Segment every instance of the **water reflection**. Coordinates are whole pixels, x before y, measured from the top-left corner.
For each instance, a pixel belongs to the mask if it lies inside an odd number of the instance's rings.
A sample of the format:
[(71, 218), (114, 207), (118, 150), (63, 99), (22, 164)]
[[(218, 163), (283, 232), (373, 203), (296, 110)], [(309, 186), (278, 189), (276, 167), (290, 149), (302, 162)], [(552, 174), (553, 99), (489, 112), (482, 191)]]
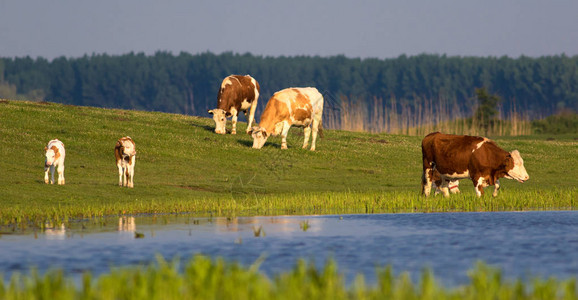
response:
[(131, 216), (124, 216), (119, 218), (118, 225), (118, 231), (121, 232), (135, 232), (136, 228), (135, 217)]
[(46, 223), (43, 231), (44, 235), (47, 240), (62, 240), (66, 239), (66, 229), (64, 224), (60, 224), (59, 226), (55, 226), (50, 223)]
[(316, 216), (308, 216), (312, 219), (295, 218), (288, 216), (277, 216), (275, 217), (238, 217), (218, 218), (214, 219), (215, 229), (220, 232), (236, 232), (265, 230), (270, 229), (278, 234), (288, 233), (292, 233), (300, 231), (309, 231), (313, 232), (322, 230), (323, 223), (315, 219)]
[[(369, 284), (375, 279), (375, 266), (392, 265), (396, 272), (409, 271), (415, 281), (424, 267), (430, 267), (442, 284), (462, 284), (468, 281), (467, 272), (479, 259), (503, 269), (505, 277), (522, 277), (532, 275), (546, 277), (555, 276), (561, 279), (578, 275), (578, 211), (561, 212), (457, 213), (313, 216), (200, 218), (183, 215), (162, 215), (143, 217), (117, 217), (99, 222), (71, 223), (67, 226), (48, 224), (43, 231), (5, 234), (0, 239), (0, 270), (7, 279), (13, 271), (25, 272), (35, 265), (41, 273), (52, 268), (61, 268), (70, 274), (79, 274), (83, 271), (92, 271), (96, 275), (109, 271), (109, 267), (139, 264), (155, 261), (155, 255), (160, 254), (167, 258), (179, 257), (184, 260), (198, 253), (250, 265), (264, 255), (265, 259), (259, 269), (269, 275), (290, 270), (299, 258), (311, 259), (321, 269), (327, 258), (333, 258), (349, 283), (360, 272)], [(42, 235), (46, 238), (36, 238), (35, 234)]]

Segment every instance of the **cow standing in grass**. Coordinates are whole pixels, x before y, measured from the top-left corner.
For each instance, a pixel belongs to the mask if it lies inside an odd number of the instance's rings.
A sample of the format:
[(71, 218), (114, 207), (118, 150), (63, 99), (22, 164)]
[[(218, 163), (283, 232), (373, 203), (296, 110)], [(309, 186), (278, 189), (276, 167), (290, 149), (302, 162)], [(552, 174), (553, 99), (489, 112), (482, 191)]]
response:
[[(44, 180), (46, 184), (54, 184), (54, 178), (55, 168), (58, 173), (58, 185), (65, 185), (64, 169), (65, 153), (65, 148), (63, 143), (57, 139), (55, 139), (50, 141), (45, 148), (45, 154), (46, 158), (45, 163), (45, 173)], [(49, 172), (51, 173), (50, 180), (49, 179)]]
[(317, 134), (322, 121), (323, 105), (323, 97), (316, 88), (289, 88), (276, 92), (270, 99), (263, 113), (258, 127), (253, 127), (251, 133), (254, 140), (253, 148), (261, 149), (269, 136), (282, 134), (282, 142), (281, 149), (287, 149), (287, 135), (291, 126), (304, 127), (304, 138), (303, 149), (308, 146), (311, 131), (313, 131), (312, 140), (311, 151), (315, 151)]
[(247, 118), (247, 110), (250, 110), (248, 118), (247, 134), (250, 131), (253, 121), (260, 91), (260, 87), (258, 83), (255, 79), (248, 75), (243, 76), (239, 75), (230, 75), (223, 80), (218, 94), (217, 108), (207, 111), (212, 114), (216, 125), (215, 132), (219, 134), (226, 134), (226, 127), (227, 117), (232, 116), (232, 129), (231, 134), (236, 134), (236, 127), (239, 112), (242, 110)]
[(495, 185), (493, 196), (497, 196), (500, 185), (499, 179), (503, 177), (523, 182), (530, 178), (524, 166), (524, 161), (517, 150), (510, 152), (503, 150), (494, 142), (489, 139), (482, 137), (462, 135), (452, 135), (435, 132), (426, 136), (422, 142), (423, 171), (422, 180), (422, 192), (426, 197), (430, 194), (435, 171), (439, 172), (441, 179), (441, 190), (445, 197), (449, 196), (448, 186), (450, 181), (466, 178), (470, 178), (474, 184), (477, 197), (483, 196), (485, 186)]
[(126, 186), (132, 188), (134, 187), (134, 170), (136, 159), (136, 150), (134, 141), (130, 137), (126, 136), (119, 139), (116, 144), (115, 149), (115, 153), (116, 161), (119, 173), (119, 186)]

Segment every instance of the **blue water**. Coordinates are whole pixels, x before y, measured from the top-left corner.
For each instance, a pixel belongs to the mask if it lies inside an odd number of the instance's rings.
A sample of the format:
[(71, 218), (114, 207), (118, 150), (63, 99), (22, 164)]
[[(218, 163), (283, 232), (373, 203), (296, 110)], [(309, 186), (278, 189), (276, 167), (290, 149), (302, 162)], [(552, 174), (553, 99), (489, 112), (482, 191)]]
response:
[[(8, 278), (14, 271), (27, 272), (32, 265), (42, 271), (60, 267), (73, 276), (78, 276), (88, 269), (96, 274), (107, 272), (111, 266), (123, 266), (155, 261), (155, 254), (161, 254), (166, 258), (178, 257), (185, 260), (198, 253), (250, 265), (263, 255), (265, 259), (259, 269), (269, 275), (292, 269), (298, 258), (306, 258), (321, 267), (328, 258), (333, 258), (349, 283), (360, 272), (370, 284), (374, 282), (376, 266), (392, 265), (396, 275), (407, 270), (416, 281), (425, 267), (432, 269), (437, 280), (448, 286), (468, 283), (467, 272), (480, 260), (500, 268), (506, 277), (528, 279), (537, 276), (544, 278), (552, 276), (562, 279), (578, 275), (578, 211), (562, 211), (556, 212), (443, 213), (433, 213), (321, 216), (243, 217), (231, 219), (221, 218), (193, 218), (184, 216), (146, 217), (111, 219), (102, 227), (82, 229), (82, 224), (73, 224), (72, 228), (57, 228), (43, 232), (31, 232), (27, 234), (6, 234), (6, 229), (0, 237), (0, 271)], [(254, 228), (263, 228), (264, 236), (255, 237)], [(300, 227), (306, 222), (310, 225), (306, 232)], [(135, 231), (144, 234), (144, 238), (135, 238)]]

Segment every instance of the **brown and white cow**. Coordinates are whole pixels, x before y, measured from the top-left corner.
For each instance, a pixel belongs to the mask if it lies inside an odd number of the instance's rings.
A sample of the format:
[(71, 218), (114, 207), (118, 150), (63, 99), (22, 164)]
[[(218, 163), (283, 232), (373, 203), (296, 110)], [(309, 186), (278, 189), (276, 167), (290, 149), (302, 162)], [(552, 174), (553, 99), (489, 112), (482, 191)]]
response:
[[(45, 161), (44, 180), (46, 184), (54, 184), (54, 174), (56, 169), (58, 173), (58, 185), (65, 185), (64, 169), (65, 153), (65, 148), (63, 143), (57, 139), (54, 139), (49, 142), (45, 148), (45, 153), (46, 159)], [(51, 173), (50, 180), (49, 179), (49, 172)]]
[(253, 148), (261, 149), (269, 136), (282, 134), (282, 142), (281, 149), (287, 149), (287, 143), (286, 138), (291, 126), (304, 127), (304, 139), (303, 148), (307, 147), (312, 129), (313, 131), (311, 151), (315, 151), (317, 134), (322, 121), (323, 105), (323, 97), (316, 88), (307, 87), (309, 88), (289, 88), (276, 92), (269, 100), (263, 113), (258, 127), (253, 127), (251, 133), (254, 140)]
[(426, 136), (422, 142), (423, 171), (422, 180), (422, 193), (429, 197), (435, 170), (440, 173), (441, 181), (441, 190), (445, 197), (449, 197), (448, 185), (449, 181), (470, 178), (474, 185), (477, 196), (483, 195), (485, 186), (495, 185), (493, 196), (497, 196), (500, 186), (499, 179), (503, 177), (523, 182), (530, 179), (518, 150), (508, 152), (502, 149), (494, 142), (489, 139), (482, 137), (462, 135), (452, 135), (435, 132)]
[(119, 139), (116, 144), (114, 154), (115, 152), (116, 161), (119, 173), (119, 186), (127, 186), (133, 189), (134, 185), (134, 170), (136, 159), (136, 150), (134, 141), (130, 137), (126, 136)]
[(248, 120), (247, 133), (249, 133), (253, 122), (258, 100), (260, 89), (258, 82), (255, 79), (248, 75), (243, 76), (239, 75), (230, 75), (223, 80), (218, 94), (217, 108), (207, 111), (212, 114), (216, 125), (215, 132), (219, 134), (226, 134), (226, 127), (227, 117), (232, 116), (232, 129), (231, 134), (236, 134), (236, 125), (239, 112), (242, 110), (247, 118), (247, 110), (250, 110)]

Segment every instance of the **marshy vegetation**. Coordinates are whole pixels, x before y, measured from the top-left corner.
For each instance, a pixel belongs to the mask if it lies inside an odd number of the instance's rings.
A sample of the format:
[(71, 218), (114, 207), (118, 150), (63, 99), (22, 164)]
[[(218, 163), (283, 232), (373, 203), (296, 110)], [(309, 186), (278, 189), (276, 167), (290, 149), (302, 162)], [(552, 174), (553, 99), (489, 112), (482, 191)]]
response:
[(448, 288), (439, 283), (431, 271), (424, 269), (418, 282), (412, 282), (408, 273), (394, 274), (392, 267), (380, 267), (376, 269), (376, 284), (367, 284), (362, 275), (358, 275), (352, 284), (347, 285), (333, 260), (328, 261), (323, 268), (317, 268), (314, 264), (301, 260), (289, 271), (277, 274), (269, 277), (259, 272), (259, 261), (248, 267), (235, 263), (228, 263), (221, 259), (212, 260), (205, 256), (198, 255), (181, 266), (178, 260), (166, 261), (159, 256), (156, 263), (128, 268), (114, 268), (108, 273), (95, 278), (89, 273), (85, 273), (79, 283), (74, 282), (60, 271), (54, 271), (41, 275), (36, 272), (26, 275), (14, 274), (9, 281), (0, 280), (0, 298), (8, 300), (13, 299), (272, 299), (578, 299), (578, 292), (575, 279), (565, 280), (535, 278), (527, 282), (519, 280), (511, 281), (504, 279), (499, 270), (481, 263), (477, 264), (468, 274), (470, 282), (460, 286)]
[[(289, 150), (279, 150), (279, 139), (272, 138), (260, 151), (251, 148), (251, 137), (243, 134), (218, 136), (212, 132), (213, 123), (211, 119), (164, 113), (120, 110), (72, 106), (43, 102), (1, 101), (0, 112), (3, 122), (0, 132), (0, 156), (0, 188), (3, 192), (0, 204), (0, 224), (40, 225), (49, 222), (66, 222), (75, 219), (124, 214), (184, 212), (218, 216), (267, 214), (370, 213), (421, 211), (485, 211), (506, 210), (575, 209), (577, 194), (575, 174), (569, 171), (570, 166), (578, 165), (578, 141), (572, 136), (539, 136), (493, 137), (503, 149), (519, 149), (531, 178), (523, 184), (503, 179), (501, 196), (477, 199), (469, 182), (465, 179), (461, 187), (462, 194), (445, 199), (441, 197), (424, 198), (420, 196), (421, 158), (420, 144), (422, 136), (360, 133), (327, 129), (316, 153), (300, 149), (303, 138), (298, 128), (288, 136)], [(134, 189), (118, 189), (113, 150), (116, 140), (127, 134), (134, 139), (139, 150)], [(67, 184), (63, 186), (48, 186), (43, 183), (43, 149), (47, 141), (54, 138), (62, 140), (67, 148), (66, 172)]]

